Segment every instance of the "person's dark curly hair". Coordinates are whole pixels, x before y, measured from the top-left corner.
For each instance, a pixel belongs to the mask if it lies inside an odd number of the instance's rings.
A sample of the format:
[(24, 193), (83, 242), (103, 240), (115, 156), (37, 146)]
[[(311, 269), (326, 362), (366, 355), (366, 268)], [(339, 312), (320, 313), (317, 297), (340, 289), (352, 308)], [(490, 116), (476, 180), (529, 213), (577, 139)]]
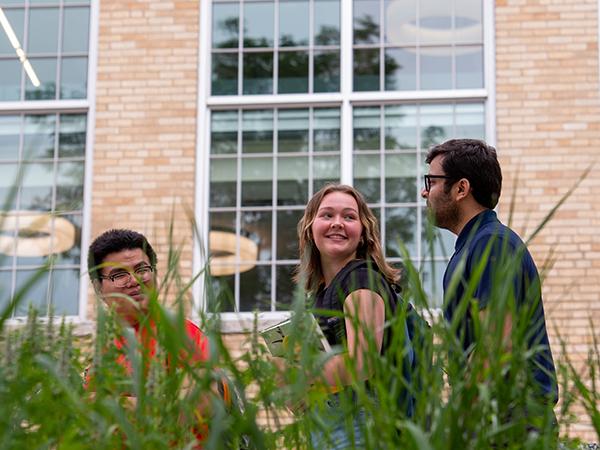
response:
[(445, 175), (449, 177), (445, 182), (445, 189), (447, 193), (455, 182), (463, 178), (467, 179), (471, 186), (473, 196), (478, 203), (486, 208), (493, 209), (497, 204), (501, 193), (502, 183), (502, 175), (495, 148), (480, 140), (472, 139), (452, 139), (431, 148), (427, 154), (426, 161), (429, 165), (438, 155), (443, 157), (441, 164)]
[(89, 247), (88, 256), (88, 271), (92, 281), (98, 281), (100, 276), (100, 269), (98, 266), (102, 264), (107, 255), (127, 249), (141, 249), (148, 257), (151, 265), (155, 268), (157, 260), (156, 254), (152, 247), (144, 235), (135, 231), (127, 229), (111, 229), (103, 233), (96, 238)]

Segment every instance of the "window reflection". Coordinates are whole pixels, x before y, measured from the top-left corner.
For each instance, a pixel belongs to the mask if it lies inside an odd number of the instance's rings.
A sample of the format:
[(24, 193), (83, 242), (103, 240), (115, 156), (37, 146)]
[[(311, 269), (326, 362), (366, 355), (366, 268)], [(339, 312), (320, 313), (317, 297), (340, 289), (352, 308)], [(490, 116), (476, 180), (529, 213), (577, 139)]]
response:
[(239, 36), (239, 5), (236, 3), (214, 3), (212, 7), (212, 44), (214, 48), (237, 48)]
[(305, 0), (297, 0), (293, 1), (284, 1), (279, 3), (279, 46), (286, 47), (304, 46), (308, 45), (309, 29), (309, 2)]
[(255, 268), (244, 273), (240, 274), (240, 288), (239, 311), (253, 311), (257, 309), (263, 311), (271, 311), (271, 266), (256, 266)]
[(244, 47), (248, 48), (253, 47), (273, 47), (274, 23), (274, 6), (273, 2), (266, 2), (248, 2), (244, 3), (244, 26), (243, 35)]
[(287, 109), (278, 111), (278, 152), (304, 152), (308, 151), (309, 125), (309, 109)]
[(401, 245), (405, 245), (410, 255), (416, 254), (416, 243), (415, 239), (416, 221), (416, 208), (385, 208), (384, 215), (385, 213), (386, 252), (386, 256), (391, 257), (402, 257), (400, 249)]

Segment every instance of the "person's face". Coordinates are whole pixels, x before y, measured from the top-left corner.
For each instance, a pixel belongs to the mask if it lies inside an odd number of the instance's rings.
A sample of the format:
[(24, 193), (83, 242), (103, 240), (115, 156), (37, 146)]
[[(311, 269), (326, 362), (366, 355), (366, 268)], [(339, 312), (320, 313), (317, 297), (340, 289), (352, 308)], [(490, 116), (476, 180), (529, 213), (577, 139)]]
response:
[(328, 194), (322, 199), (311, 227), (313, 238), (316, 246), (320, 253), (322, 261), (348, 261), (356, 257), (356, 251), (359, 245), (363, 228), (360, 219), (357, 202), (353, 196), (342, 192), (333, 192)]
[(148, 256), (139, 248), (134, 249), (126, 249), (108, 254), (102, 262), (105, 266), (101, 270), (102, 277), (99, 281), (99, 292), (108, 307), (113, 308), (118, 316), (132, 325), (138, 323), (140, 317), (148, 312), (149, 299), (146, 292), (155, 286), (155, 279), (153, 271), (148, 269), (151, 265)]
[[(452, 190), (445, 192), (445, 186), (448, 179), (440, 178), (430, 178), (430, 189), (423, 188), (421, 195), (427, 202), (428, 209), (435, 222), (436, 226), (451, 230), (455, 224), (459, 221), (459, 210), (457, 202), (452, 198)], [(444, 176), (446, 175), (442, 167), (443, 156), (439, 155), (431, 161), (429, 169), (429, 175), (434, 176)]]

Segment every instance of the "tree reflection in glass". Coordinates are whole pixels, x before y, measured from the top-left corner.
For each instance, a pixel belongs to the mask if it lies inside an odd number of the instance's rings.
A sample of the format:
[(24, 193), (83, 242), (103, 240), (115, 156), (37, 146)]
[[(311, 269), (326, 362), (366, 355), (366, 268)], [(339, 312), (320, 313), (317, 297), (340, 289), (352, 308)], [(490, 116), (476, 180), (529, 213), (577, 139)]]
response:
[(410, 255), (416, 255), (416, 243), (415, 239), (416, 223), (416, 208), (385, 208), (385, 230), (386, 236), (385, 249), (387, 257), (401, 257), (399, 241), (404, 243)]
[(257, 309), (263, 311), (271, 311), (271, 288), (272, 286), (271, 265), (266, 266), (257, 266), (253, 269), (240, 274), (240, 311), (253, 311)]

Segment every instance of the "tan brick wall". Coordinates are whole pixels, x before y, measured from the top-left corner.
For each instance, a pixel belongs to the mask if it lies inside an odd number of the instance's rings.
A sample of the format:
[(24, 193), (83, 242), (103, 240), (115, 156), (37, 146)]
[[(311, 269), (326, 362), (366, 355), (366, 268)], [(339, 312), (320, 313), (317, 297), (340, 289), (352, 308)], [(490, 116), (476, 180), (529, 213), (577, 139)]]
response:
[[(500, 207), (501, 215), (507, 221), (513, 195), (516, 203), (513, 219), (514, 228), (528, 237), (557, 202), (575, 183), (588, 166), (597, 159), (600, 146), (600, 91), (598, 67), (598, 0), (585, 0), (577, 2), (550, 0), (505, 0), (496, 2), (496, 23), (497, 143), (505, 178), (503, 196)], [(530, 247), (539, 266), (552, 262), (544, 283), (544, 301), (556, 360), (561, 358), (558, 334), (565, 338), (567, 354), (582, 367), (592, 338), (588, 320), (600, 323), (600, 188), (597, 165), (562, 207)], [(571, 428), (571, 433), (592, 440), (598, 440), (590, 426), (581, 424)]]
[(159, 255), (159, 270), (164, 269), (168, 244), (168, 228), (173, 218), (175, 244), (183, 244), (182, 263), (184, 275), (191, 274), (192, 232), (185, 210), (193, 211), (194, 195), (198, 49), (199, 4), (197, 0), (179, 1), (157, 0), (101, 0), (100, 5), (95, 136), (92, 205), (92, 238), (110, 227), (128, 227), (145, 233)]

